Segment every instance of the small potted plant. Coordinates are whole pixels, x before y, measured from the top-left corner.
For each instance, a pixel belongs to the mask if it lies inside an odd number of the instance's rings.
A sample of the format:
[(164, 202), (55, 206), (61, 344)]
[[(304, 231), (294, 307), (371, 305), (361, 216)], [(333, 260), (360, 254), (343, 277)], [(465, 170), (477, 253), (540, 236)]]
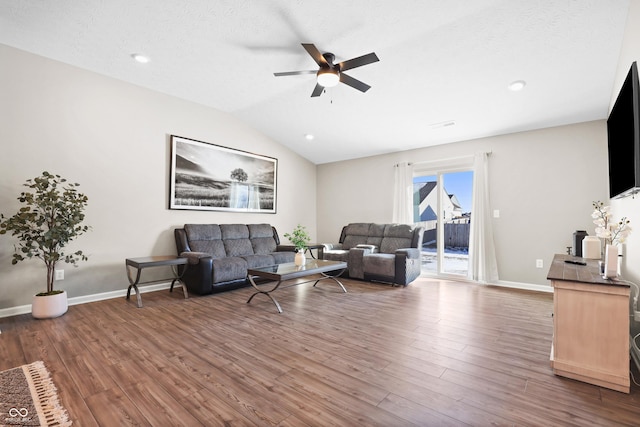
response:
[(66, 291), (54, 290), (55, 270), (57, 262), (62, 261), (74, 265), (81, 260), (88, 260), (81, 250), (71, 253), (65, 253), (65, 247), (77, 237), (88, 231), (89, 227), (81, 224), (85, 217), (84, 213), (88, 198), (77, 190), (79, 184), (69, 183), (63, 178), (45, 171), (41, 176), (27, 180), (25, 184), (31, 191), (22, 192), (18, 198), (22, 205), (16, 214), (8, 218), (0, 213), (0, 234), (10, 233), (20, 241), (15, 246), (12, 264), (32, 258), (37, 258), (43, 261), (47, 269), (46, 292), (40, 293), (33, 297), (32, 313), (35, 318), (45, 318), (58, 317), (68, 310)]
[(284, 234), (284, 237), (288, 239), (295, 247), (296, 252), (295, 261), (294, 259), (296, 265), (304, 265), (306, 258), (304, 254), (306, 249), (307, 245), (311, 239), (307, 232), (305, 227), (298, 224), (294, 229), (291, 234), (287, 233)]

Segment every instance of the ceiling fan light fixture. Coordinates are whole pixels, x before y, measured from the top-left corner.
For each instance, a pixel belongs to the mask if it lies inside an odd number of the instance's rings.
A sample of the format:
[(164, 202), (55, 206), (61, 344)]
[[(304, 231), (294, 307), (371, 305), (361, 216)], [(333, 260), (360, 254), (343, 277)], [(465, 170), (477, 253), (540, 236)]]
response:
[(319, 70), (317, 74), (317, 82), (320, 86), (327, 87), (333, 87), (337, 85), (340, 80), (339, 71), (334, 69), (326, 68)]

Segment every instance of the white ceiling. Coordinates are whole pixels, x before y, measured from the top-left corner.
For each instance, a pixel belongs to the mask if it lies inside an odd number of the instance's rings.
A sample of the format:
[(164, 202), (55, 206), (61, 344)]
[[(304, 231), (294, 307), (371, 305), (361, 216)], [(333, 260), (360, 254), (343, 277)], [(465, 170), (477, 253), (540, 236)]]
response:
[[(228, 112), (317, 164), (500, 134), (606, 118), (612, 92), (629, 4), (629, 0), (322, 0), (55, 0), (3, 0), (0, 4), (0, 43)], [(273, 77), (273, 72), (314, 69), (318, 67), (302, 47), (301, 42), (314, 43), (321, 52), (331, 51), (338, 62), (375, 51), (381, 61), (346, 73), (373, 87), (363, 94), (341, 83), (318, 98), (310, 98), (316, 76)], [(515, 79), (528, 82), (522, 92), (510, 92), (506, 86)], [(151, 57), (145, 66), (130, 59), (135, 51)], [(432, 124), (455, 120), (456, 125), (436, 128)], [(314, 134), (315, 140), (307, 141), (304, 134)]]

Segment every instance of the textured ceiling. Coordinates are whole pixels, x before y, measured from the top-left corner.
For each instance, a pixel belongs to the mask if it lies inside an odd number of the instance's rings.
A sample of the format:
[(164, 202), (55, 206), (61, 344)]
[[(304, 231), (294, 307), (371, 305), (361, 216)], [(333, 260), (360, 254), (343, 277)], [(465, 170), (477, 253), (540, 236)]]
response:
[[(82, 0), (5, 0), (0, 3), (0, 43), (226, 111), (317, 164), (475, 138), (606, 118), (629, 5), (629, 0), (413, 0), (323, 0)], [(310, 97), (316, 81), (313, 75), (274, 77), (273, 72), (316, 69), (316, 65), (299, 43), (314, 43), (320, 51), (334, 53), (338, 62), (375, 51), (381, 61), (347, 72), (373, 87), (365, 94), (341, 84), (317, 98)], [(528, 82), (522, 92), (510, 92), (506, 86), (515, 79)], [(147, 54), (152, 60), (144, 66), (133, 61), (129, 55), (136, 52)], [(435, 127), (431, 125), (454, 120), (455, 126)], [(316, 138), (308, 142), (303, 135), (312, 133)]]

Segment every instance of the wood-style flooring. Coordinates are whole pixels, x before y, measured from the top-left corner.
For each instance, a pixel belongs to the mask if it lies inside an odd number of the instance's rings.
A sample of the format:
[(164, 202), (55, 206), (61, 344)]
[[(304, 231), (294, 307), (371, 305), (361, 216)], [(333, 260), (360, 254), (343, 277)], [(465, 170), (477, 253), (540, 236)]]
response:
[(43, 359), (75, 426), (217, 426), (462, 426), (516, 425), (547, 426), (640, 425), (640, 387), (633, 385), (629, 395), (552, 375), (549, 360), (552, 330), (552, 294), (421, 278), (405, 288), (345, 279), (346, 295), (329, 281), (280, 289), (274, 294), (285, 311), (279, 315), (269, 298), (259, 295), (246, 305), (253, 288), (245, 288), (220, 294), (184, 299), (180, 289), (171, 293), (167, 290), (143, 294), (143, 309), (121, 298), (73, 306), (61, 318), (37, 321), (26, 315), (0, 319), (0, 370)]

